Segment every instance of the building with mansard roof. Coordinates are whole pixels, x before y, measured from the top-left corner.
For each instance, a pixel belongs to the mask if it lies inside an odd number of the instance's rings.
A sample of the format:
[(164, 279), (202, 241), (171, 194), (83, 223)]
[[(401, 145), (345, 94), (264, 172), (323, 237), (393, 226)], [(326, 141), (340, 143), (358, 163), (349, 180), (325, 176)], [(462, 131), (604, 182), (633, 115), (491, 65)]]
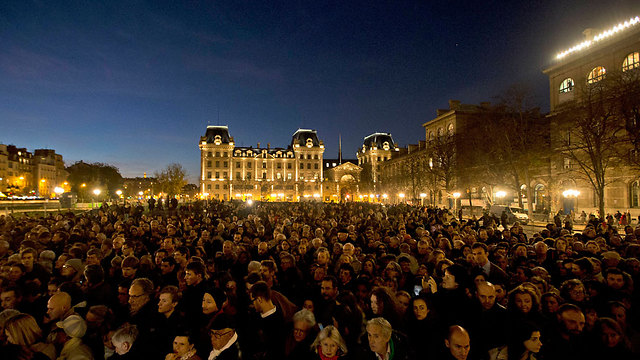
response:
[(306, 129), (298, 129), (292, 136), (290, 144), (286, 147), (271, 147), (269, 142), (265, 148), (258, 143), (256, 147), (242, 147), (236, 146), (234, 139), (230, 134), (228, 126), (208, 126), (205, 135), (200, 138), (199, 146), (201, 154), (200, 191), (207, 198), (222, 200), (240, 199), (244, 200), (249, 199), (271, 201), (330, 200), (325, 198), (322, 185), (323, 179), (323, 165), (324, 143), (318, 138), (316, 130)]

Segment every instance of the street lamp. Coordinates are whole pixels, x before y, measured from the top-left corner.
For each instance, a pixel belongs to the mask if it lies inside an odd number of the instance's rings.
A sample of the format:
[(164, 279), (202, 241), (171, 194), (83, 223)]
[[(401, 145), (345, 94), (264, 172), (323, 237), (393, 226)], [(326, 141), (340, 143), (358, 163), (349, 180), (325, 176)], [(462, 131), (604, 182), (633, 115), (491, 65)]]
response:
[(462, 195), (458, 192), (454, 192), (452, 195), (454, 199), (454, 209), (457, 209), (457, 201), (460, 197)]
[(497, 191), (495, 195), (496, 197), (502, 201), (502, 199), (504, 199), (506, 195), (506, 192), (504, 191)]
[(61, 187), (56, 187), (55, 186), (54, 191), (57, 195), (58, 198), (59, 210), (61, 210), (60, 196), (63, 192), (64, 194), (64, 189)]
[[(119, 189), (116, 191), (116, 195), (117, 194), (119, 198), (121, 197), (123, 192), (121, 192), (123, 191)], [(123, 206), (124, 204), (124, 198), (123, 200)]]
[(399, 193), (398, 196), (401, 200), (400, 199), (401, 203), (404, 199), (405, 197), (405, 194), (403, 193)]
[[(566, 208), (564, 213), (570, 213), (573, 209), (575, 214), (575, 209), (573, 208), (577, 208), (577, 199), (580, 194), (580, 191), (573, 189), (569, 189), (564, 191), (563, 190), (562, 196), (566, 199), (571, 203), (571, 208), (568, 212)], [(565, 201), (565, 204), (567, 204), (567, 201)]]
[(421, 206), (424, 206), (424, 199), (426, 198), (427, 194), (425, 193), (420, 193), (420, 195), (419, 195), (421, 199)]

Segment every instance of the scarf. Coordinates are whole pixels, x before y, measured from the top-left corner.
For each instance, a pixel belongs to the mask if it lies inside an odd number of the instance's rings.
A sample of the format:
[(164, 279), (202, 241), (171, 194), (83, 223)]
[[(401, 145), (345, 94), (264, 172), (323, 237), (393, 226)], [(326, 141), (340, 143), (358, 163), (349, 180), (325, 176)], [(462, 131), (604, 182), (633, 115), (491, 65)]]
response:
[(332, 357), (329, 357), (325, 356), (322, 352), (321, 346), (318, 346), (317, 348), (317, 352), (322, 360), (337, 360), (339, 355), (336, 353), (337, 354)]

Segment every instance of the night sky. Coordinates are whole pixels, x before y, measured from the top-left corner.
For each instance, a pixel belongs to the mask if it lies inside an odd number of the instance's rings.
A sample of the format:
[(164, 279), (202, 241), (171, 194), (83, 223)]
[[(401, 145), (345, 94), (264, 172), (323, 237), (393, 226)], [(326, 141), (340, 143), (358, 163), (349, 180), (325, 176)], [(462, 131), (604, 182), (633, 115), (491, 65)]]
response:
[(435, 117), (436, 108), (447, 108), (449, 98), (467, 103), (491, 101), (511, 84), (527, 84), (535, 104), (548, 111), (548, 80), (541, 72), (559, 52), (582, 41), (582, 32), (586, 27), (607, 28), (640, 14), (640, 0), (586, 1), (482, 1), (255, 1), (8, 1), (0, 1), (0, 142), (30, 149), (52, 148), (64, 156), (67, 166), (78, 160), (115, 164), (126, 177), (149, 175), (175, 161), (184, 165), (194, 183), (200, 168), (197, 144), (207, 125), (228, 125), (237, 145), (286, 147), (297, 127), (316, 129), (325, 146), (325, 158), (337, 158), (338, 137), (341, 133), (344, 158), (354, 158), (365, 136), (373, 132), (390, 132), (401, 147), (425, 138), (421, 124)]

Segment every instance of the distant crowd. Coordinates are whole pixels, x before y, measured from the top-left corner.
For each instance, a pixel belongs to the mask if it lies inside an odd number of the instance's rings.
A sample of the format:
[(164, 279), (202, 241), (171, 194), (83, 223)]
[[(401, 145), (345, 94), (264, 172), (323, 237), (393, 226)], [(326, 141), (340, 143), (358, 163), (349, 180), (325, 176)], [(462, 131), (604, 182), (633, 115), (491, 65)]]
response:
[(363, 204), (200, 202), (164, 206), (106, 205), (90, 212), (49, 214), (44, 217), (0, 216), (0, 359), (54, 359), (287, 360), (538, 359), (640, 359), (640, 286), (636, 286), (640, 276), (640, 227), (584, 215), (585, 230), (573, 234), (572, 222), (553, 222), (528, 237), (518, 223), (505, 227), (488, 215), (463, 219), (442, 208)]

